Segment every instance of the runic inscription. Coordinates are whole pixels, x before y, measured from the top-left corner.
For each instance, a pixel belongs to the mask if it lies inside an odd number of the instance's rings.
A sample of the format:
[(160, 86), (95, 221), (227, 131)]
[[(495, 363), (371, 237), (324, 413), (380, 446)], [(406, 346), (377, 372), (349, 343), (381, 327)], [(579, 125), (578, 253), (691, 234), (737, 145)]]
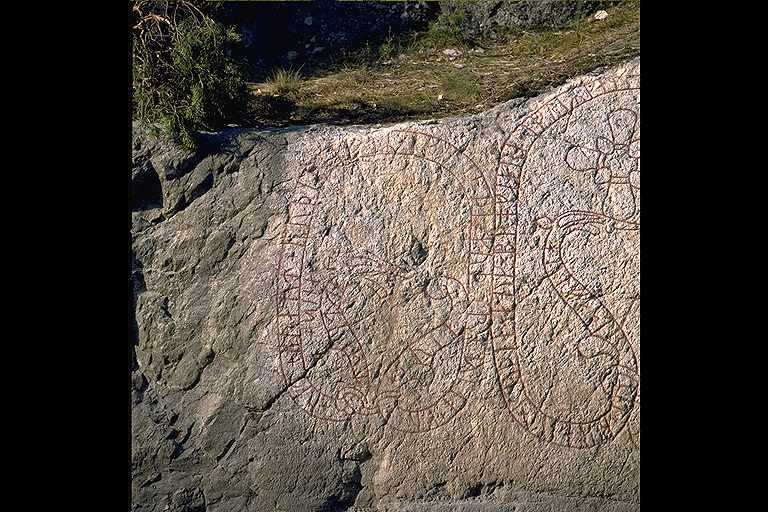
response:
[[(346, 421), (356, 416), (377, 416), (394, 428), (406, 432), (427, 431), (450, 422), (472, 398), (483, 364), (492, 365), (511, 420), (544, 442), (583, 449), (608, 442), (624, 431), (639, 400), (639, 325), (640, 131), (639, 66), (629, 65), (614, 74), (578, 81), (532, 106), (527, 116), (500, 129), (506, 133), (496, 165), (478, 164), (466, 149), (419, 129), (396, 129), (350, 141), (335, 152), (345, 156), (330, 166), (306, 166), (291, 192), (277, 273), (277, 322), (280, 370), (294, 400), (310, 415), (325, 420)], [(365, 200), (350, 191), (366, 190)]]

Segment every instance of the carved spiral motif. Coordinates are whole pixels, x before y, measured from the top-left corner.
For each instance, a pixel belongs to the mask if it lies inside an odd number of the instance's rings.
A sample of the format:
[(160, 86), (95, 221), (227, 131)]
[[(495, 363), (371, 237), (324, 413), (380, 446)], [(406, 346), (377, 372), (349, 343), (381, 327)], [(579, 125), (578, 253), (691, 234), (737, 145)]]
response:
[[(617, 287), (599, 280), (609, 267), (628, 268), (628, 262), (612, 260), (604, 269), (569, 255), (569, 247), (577, 246), (594, 261), (601, 252), (599, 243), (612, 243), (614, 247), (639, 243), (639, 85), (636, 70), (629, 69), (624, 76), (577, 85), (544, 102), (520, 123), (505, 146), (496, 185), (497, 210), (505, 213), (496, 225), (497, 236), (502, 226), (505, 240), (497, 244), (499, 256), (493, 272), (510, 290), (494, 300), (494, 361), (508, 409), (519, 424), (544, 441), (568, 447), (586, 448), (609, 442), (625, 428), (639, 395), (639, 370), (634, 348), (615, 312), (605, 303), (622, 304), (614, 296)], [(567, 190), (573, 182), (558, 178), (551, 162), (559, 160), (561, 174), (590, 173), (597, 203), (574, 206), (541, 193), (540, 188)], [(565, 325), (554, 325), (550, 318), (555, 307), (561, 307)], [(604, 115), (606, 104), (635, 104), (635, 109), (621, 108)], [(580, 409), (557, 407), (557, 396), (569, 398), (562, 402), (582, 404)], [(606, 132), (595, 137), (584, 126), (605, 126)], [(518, 263), (524, 258), (530, 275), (522, 275)], [(533, 261), (533, 254), (540, 254), (538, 263)], [(614, 239), (621, 232), (626, 240)], [(542, 281), (534, 288), (529, 281)]]
[[(447, 423), (463, 409), (476, 382), (475, 376), (489, 352), (508, 411), (520, 426), (543, 441), (567, 447), (586, 448), (609, 442), (624, 429), (639, 400), (639, 367), (632, 338), (624, 324), (638, 292), (616, 284), (636, 281), (634, 261), (639, 240), (639, 67), (628, 66), (615, 76), (580, 81), (538, 104), (510, 132), (503, 144), (496, 172), (484, 170), (452, 143), (415, 130), (392, 130), (366, 140), (365, 151), (346, 142), (346, 159), (325, 168), (307, 165), (290, 196), (277, 277), (277, 323), (281, 373), (294, 399), (310, 416), (333, 421), (349, 421), (354, 415), (376, 416), (399, 431), (422, 432)], [(378, 248), (357, 247), (341, 234), (326, 246), (330, 233), (319, 233), (313, 221), (327, 202), (338, 200), (332, 168), (348, 169), (377, 159), (401, 166), (401, 174), (426, 165), (437, 179), (449, 179), (461, 186), (463, 206), (450, 207), (460, 222), (454, 233), (458, 264), (442, 274), (424, 270), (414, 256), (409, 260), (384, 248), (387, 226), (399, 226), (408, 219), (392, 218), (367, 234), (379, 242)], [(559, 197), (556, 191), (575, 187), (592, 192)]]

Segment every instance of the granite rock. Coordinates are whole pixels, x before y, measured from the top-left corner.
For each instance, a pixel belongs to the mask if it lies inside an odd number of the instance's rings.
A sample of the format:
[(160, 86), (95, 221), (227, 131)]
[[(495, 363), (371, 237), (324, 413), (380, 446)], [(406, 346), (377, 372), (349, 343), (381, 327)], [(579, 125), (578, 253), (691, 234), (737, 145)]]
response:
[(136, 356), (133, 383), (133, 511), (524, 511), (639, 510), (640, 383), (639, 312), (640, 156), (639, 64), (638, 60), (580, 77), (537, 98), (513, 100), (476, 116), (382, 126), (317, 126), (275, 130), (233, 129), (205, 136), (197, 153), (187, 155), (168, 141), (152, 141), (137, 128), (134, 135), (133, 278)]
[(582, 16), (588, 15), (604, 2), (588, 0), (473, 0), (442, 0), (440, 4), (442, 12), (459, 20), (459, 26), (464, 37), (473, 38), (492, 35), (499, 31), (514, 30), (528, 30), (562, 28)]

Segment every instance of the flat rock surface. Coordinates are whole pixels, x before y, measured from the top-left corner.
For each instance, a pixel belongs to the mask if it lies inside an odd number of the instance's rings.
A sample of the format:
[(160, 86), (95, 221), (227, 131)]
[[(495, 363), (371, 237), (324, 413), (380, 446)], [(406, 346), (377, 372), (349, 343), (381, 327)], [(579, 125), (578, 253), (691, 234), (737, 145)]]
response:
[(511, 101), (479, 116), (374, 127), (314, 127), (277, 130), (234, 129), (206, 136), (198, 154), (187, 154), (167, 142), (148, 139), (137, 129), (134, 136), (133, 266), (136, 354), (133, 383), (133, 511), (620, 511), (639, 510), (640, 383), (639, 332), (640, 124), (639, 58), (635, 61), (576, 79), (538, 98)]

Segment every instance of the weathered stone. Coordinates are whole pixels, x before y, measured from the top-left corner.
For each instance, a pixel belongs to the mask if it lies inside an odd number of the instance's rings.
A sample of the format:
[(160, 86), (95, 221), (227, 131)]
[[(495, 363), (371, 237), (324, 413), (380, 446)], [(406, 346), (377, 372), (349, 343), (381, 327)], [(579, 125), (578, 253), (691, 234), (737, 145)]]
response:
[(165, 201), (160, 208), (135, 210), (133, 240), (136, 331), (136, 367), (133, 382), (133, 510), (284, 511), (449, 511), (639, 510), (640, 381), (639, 334), (640, 122), (639, 59), (616, 68), (578, 78), (541, 97), (509, 102), (477, 116), (379, 127), (316, 127), (258, 131), (237, 129), (207, 136), (192, 166), (182, 173), (163, 165), (178, 165), (177, 150), (167, 142), (150, 143), (136, 132), (135, 174), (157, 173)]
[(442, 0), (440, 4), (443, 12), (459, 20), (459, 24), (463, 34), (468, 37), (493, 36), (498, 30), (524, 30), (563, 27), (581, 16), (586, 16), (600, 5), (600, 1), (555, 0)]

